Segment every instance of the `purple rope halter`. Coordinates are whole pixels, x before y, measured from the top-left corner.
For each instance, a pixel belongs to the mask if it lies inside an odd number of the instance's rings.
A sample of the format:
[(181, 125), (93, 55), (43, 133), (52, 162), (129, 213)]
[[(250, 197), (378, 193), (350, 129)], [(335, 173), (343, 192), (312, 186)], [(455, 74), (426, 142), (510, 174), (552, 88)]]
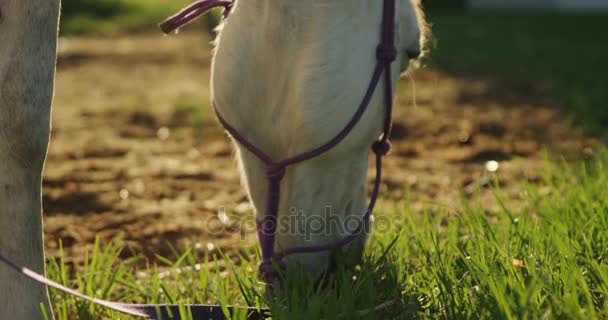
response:
[[(267, 210), (258, 225), (258, 234), (263, 258), (259, 268), (261, 278), (271, 285), (279, 278), (279, 272), (285, 268), (284, 258), (291, 255), (334, 250), (348, 244), (355, 239), (369, 221), (378, 197), (382, 175), (382, 159), (390, 150), (389, 136), (391, 131), (393, 100), (391, 63), (398, 57), (394, 42), (395, 29), (396, 0), (384, 0), (381, 41), (377, 49), (377, 61), (371, 81), (360, 105), (347, 125), (329, 141), (320, 147), (293, 157), (276, 162), (264, 152), (251, 143), (233, 127), (223, 119), (216, 109), (218, 119), (232, 137), (262, 161), (267, 167), (268, 189)], [(291, 248), (276, 253), (274, 246), (280, 196), (280, 184), (288, 167), (316, 157), (332, 149), (344, 140), (360, 120), (368, 107), (383, 74), (385, 82), (385, 113), (383, 135), (371, 146), (376, 158), (376, 176), (368, 208), (363, 217), (363, 221), (351, 234), (340, 240), (323, 245)], [(179, 319), (179, 305), (124, 304), (92, 298), (57, 283), (27, 268), (20, 266), (0, 253), (0, 263), (35, 281), (76, 297), (118, 312), (149, 319)], [(160, 26), (165, 33), (169, 33), (191, 22), (199, 16), (216, 7), (224, 7), (224, 18), (227, 17), (234, 3), (232, 0), (199, 0), (165, 21)], [(194, 319), (223, 319), (225, 309), (231, 314), (235, 312), (247, 312), (247, 319), (265, 319), (269, 314), (268, 309), (229, 307), (223, 308), (217, 305), (187, 305)]]
[[(382, 157), (390, 151), (390, 145), (389, 138), (391, 130), (392, 116), (392, 74), (391, 65), (397, 56), (394, 40), (395, 36), (396, 0), (384, 0), (381, 42), (377, 49), (377, 61), (370, 84), (360, 105), (351, 119), (343, 129), (324, 145), (309, 151), (281, 161), (275, 161), (263, 151), (257, 147), (226, 121), (215, 108), (217, 118), (233, 139), (252, 153), (265, 164), (268, 187), (267, 207), (262, 219), (257, 221), (257, 228), (259, 241), (262, 253), (262, 261), (259, 267), (260, 277), (269, 284), (273, 284), (278, 278), (279, 273), (286, 265), (283, 258), (291, 255), (334, 250), (347, 244), (355, 239), (369, 221), (378, 197), (382, 175)], [(275, 239), (278, 220), (278, 214), (280, 198), (280, 185), (288, 167), (319, 156), (332, 149), (345, 139), (358, 123), (367, 109), (383, 74), (385, 78), (385, 113), (383, 133), (382, 137), (372, 145), (372, 149), (376, 156), (376, 177), (369, 205), (359, 226), (348, 236), (340, 240), (323, 245), (290, 248), (280, 252), (275, 252)], [(188, 8), (176, 16), (166, 21), (163, 25), (172, 27), (162, 29), (169, 33), (177, 28), (183, 21), (190, 22), (193, 18), (190, 13), (192, 9)], [(215, 7), (222, 6), (228, 10), (230, 6), (225, 1), (215, 0), (203, 0), (195, 3), (192, 7), (209, 9)], [(195, 13), (204, 13), (201, 9)]]
[(220, 7), (224, 8), (223, 15), (225, 19), (229, 14), (234, 3), (232, 0), (200, 0), (193, 3), (176, 14), (168, 18), (159, 24), (159, 26), (164, 33), (167, 34), (177, 30), (182, 27), (190, 23), (213, 8)]

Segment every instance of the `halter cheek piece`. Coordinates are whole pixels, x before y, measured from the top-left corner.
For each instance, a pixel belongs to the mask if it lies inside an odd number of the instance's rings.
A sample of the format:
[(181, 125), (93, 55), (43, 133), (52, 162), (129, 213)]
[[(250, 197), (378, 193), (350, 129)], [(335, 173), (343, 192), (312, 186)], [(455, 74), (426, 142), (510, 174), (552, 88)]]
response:
[[(382, 159), (390, 150), (389, 136), (391, 131), (393, 99), (391, 63), (398, 57), (394, 42), (395, 30), (396, 0), (383, 0), (383, 9), (381, 41), (377, 48), (377, 60), (370, 83), (360, 105), (347, 125), (325, 144), (317, 148), (284, 160), (276, 162), (264, 152), (251, 143), (224, 119), (215, 108), (217, 118), (234, 140), (251, 152), (266, 165), (266, 174), (268, 181), (267, 209), (261, 220), (257, 221), (258, 236), (262, 253), (262, 262), (259, 267), (260, 277), (270, 285), (279, 279), (279, 271), (286, 267), (284, 258), (291, 255), (313, 253), (333, 250), (348, 244), (356, 238), (370, 219), (378, 197), (382, 175)], [(288, 167), (319, 156), (332, 149), (344, 140), (360, 120), (368, 107), (381, 79), (384, 74), (385, 90), (385, 110), (383, 134), (371, 147), (376, 157), (376, 176), (368, 207), (357, 228), (344, 238), (327, 244), (314, 246), (289, 248), (280, 252), (275, 252), (274, 246), (277, 224), (280, 195), (280, 185)], [(178, 319), (180, 308), (176, 305), (146, 305), (118, 303), (92, 298), (61, 285), (17, 264), (0, 254), (0, 263), (37, 282), (106, 308), (126, 314), (151, 319)], [(165, 33), (170, 33), (191, 22), (196, 18), (214, 8), (224, 7), (224, 18), (227, 18), (234, 4), (234, 0), (199, 0), (163, 22), (160, 26)], [(224, 318), (222, 307), (215, 305), (187, 305), (194, 319)], [(269, 316), (267, 309), (228, 307), (230, 314), (236, 310), (246, 310), (249, 319), (263, 319)]]

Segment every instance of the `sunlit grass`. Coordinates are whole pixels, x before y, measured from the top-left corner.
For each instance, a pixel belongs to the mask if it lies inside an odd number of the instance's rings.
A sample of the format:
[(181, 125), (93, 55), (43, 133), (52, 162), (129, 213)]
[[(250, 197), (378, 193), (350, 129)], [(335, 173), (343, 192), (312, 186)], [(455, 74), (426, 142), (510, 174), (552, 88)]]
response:
[[(216, 303), (224, 305), (270, 306), (274, 319), (595, 319), (608, 318), (608, 153), (602, 153), (592, 162), (576, 165), (547, 165), (542, 187), (525, 186), (525, 205), (517, 212), (510, 211), (509, 199), (504, 199), (497, 186), (496, 196), (504, 206), (498, 214), (485, 213), (474, 201), (464, 201), (464, 211), (428, 211), (423, 214), (408, 211), (403, 204), (394, 204), (394, 209), (378, 212), (378, 218), (387, 218), (394, 223), (382, 233), (375, 232), (362, 265), (352, 270), (344, 270), (332, 276), (324, 287), (317, 287), (297, 273), (288, 274), (285, 293), (273, 297), (265, 293), (256, 276), (257, 256), (253, 248), (245, 252), (238, 265), (230, 264), (191, 251), (160, 259), (161, 266), (150, 265), (143, 271), (137, 259), (119, 260), (120, 243), (103, 247), (96, 245), (83, 270), (75, 273), (59, 260), (49, 260), (48, 273), (51, 278), (96, 297), (124, 302), (177, 303)], [(51, 296), (58, 319), (92, 319), (103, 315), (116, 320), (120, 316), (51, 290)]]

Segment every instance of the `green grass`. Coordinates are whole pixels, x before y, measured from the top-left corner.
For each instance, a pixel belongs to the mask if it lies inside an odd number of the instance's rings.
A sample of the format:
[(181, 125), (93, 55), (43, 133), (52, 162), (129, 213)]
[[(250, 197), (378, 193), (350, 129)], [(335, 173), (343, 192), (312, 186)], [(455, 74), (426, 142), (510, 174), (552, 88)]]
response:
[(532, 83), (540, 83), (548, 89), (549, 93), (561, 100), (564, 108), (581, 127), (592, 133), (608, 133), (608, 42), (603, 40), (608, 14), (582, 14), (521, 12), (469, 12), (458, 10), (431, 10), (429, 14), (437, 44), (431, 51), (432, 63), (442, 68), (456, 72), (468, 74), (475, 73), (489, 76), (497, 79), (526, 80)]
[[(573, 167), (568, 165), (547, 165), (542, 189), (525, 185), (525, 204), (519, 212), (510, 211), (510, 201), (503, 199), (498, 187), (495, 194), (503, 205), (503, 210), (495, 215), (484, 212), (473, 202), (464, 202), (464, 210), (427, 211), (424, 215), (413, 213), (397, 205), (378, 213), (376, 221), (392, 221), (390, 228), (376, 229), (362, 265), (354, 270), (345, 270), (335, 275), (324, 288), (316, 288), (296, 273), (288, 276), (284, 294), (275, 296), (265, 294), (256, 277), (257, 256), (252, 248), (239, 266), (232, 266), (224, 279), (216, 271), (221, 263), (192, 251), (169, 258), (159, 258), (166, 268), (183, 271), (161, 279), (155, 265), (139, 271), (135, 259), (119, 262), (120, 243), (102, 249), (97, 244), (84, 270), (71, 277), (72, 272), (59, 260), (50, 260), (47, 271), (51, 278), (99, 298), (130, 302), (149, 302), (210, 303), (269, 306), (275, 319), (562, 319), (608, 319), (608, 152), (604, 152), (593, 161)], [(85, 319), (98, 318), (103, 315), (116, 320), (119, 316), (51, 290), (51, 297), (59, 319)], [(136, 276), (143, 270), (148, 276)], [(202, 267), (196, 263), (207, 263)]]

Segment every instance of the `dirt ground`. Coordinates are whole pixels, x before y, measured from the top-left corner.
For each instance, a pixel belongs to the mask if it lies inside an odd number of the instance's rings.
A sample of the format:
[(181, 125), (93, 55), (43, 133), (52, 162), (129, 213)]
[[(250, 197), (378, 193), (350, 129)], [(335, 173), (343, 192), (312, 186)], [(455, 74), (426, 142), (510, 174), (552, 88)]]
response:
[[(193, 247), (214, 252), (220, 248), (232, 255), (255, 244), (253, 229), (245, 230), (222, 214), (221, 207), (246, 216), (252, 212), (240, 184), (229, 143), (210, 112), (208, 86), (211, 48), (207, 34), (186, 33), (169, 38), (154, 34), (114, 38), (61, 38), (56, 94), (53, 115), (53, 130), (44, 183), (45, 237), (48, 254), (58, 256), (58, 240), (62, 240), (67, 262), (80, 263), (98, 235), (104, 243), (121, 236), (128, 249), (122, 254), (126, 257), (136, 254), (172, 256), (168, 243), (180, 249)], [(470, 196), (480, 188), (484, 205), (489, 211), (497, 209), (488, 188), (495, 174), (507, 196), (517, 201), (521, 193), (517, 182), (525, 178), (534, 183), (539, 181), (542, 170), (544, 148), (564, 154), (591, 154), (599, 145), (597, 141), (584, 137), (571, 128), (542, 88), (528, 82), (506, 83), (469, 75), (455, 75), (429, 68), (414, 71), (415, 85), (406, 78), (401, 84), (397, 98), (393, 152), (386, 162), (383, 201), (409, 199), (408, 204), (417, 212), (430, 205), (457, 207), (462, 194)]]

